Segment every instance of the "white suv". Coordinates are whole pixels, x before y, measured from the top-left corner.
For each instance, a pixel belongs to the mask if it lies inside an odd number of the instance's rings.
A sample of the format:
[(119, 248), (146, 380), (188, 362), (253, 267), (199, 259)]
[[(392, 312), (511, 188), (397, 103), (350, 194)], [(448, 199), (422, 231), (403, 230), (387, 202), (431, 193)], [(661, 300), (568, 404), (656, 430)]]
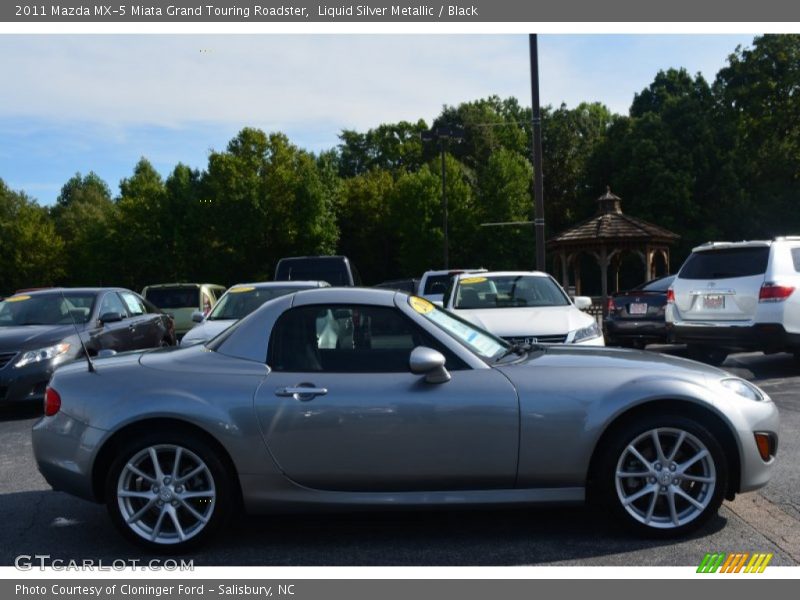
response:
[(695, 247), (681, 268), (668, 292), (666, 318), (672, 341), (687, 344), (690, 356), (720, 365), (731, 351), (800, 352), (800, 292), (794, 293), (800, 285), (800, 237), (780, 237), (770, 241), (714, 242)]

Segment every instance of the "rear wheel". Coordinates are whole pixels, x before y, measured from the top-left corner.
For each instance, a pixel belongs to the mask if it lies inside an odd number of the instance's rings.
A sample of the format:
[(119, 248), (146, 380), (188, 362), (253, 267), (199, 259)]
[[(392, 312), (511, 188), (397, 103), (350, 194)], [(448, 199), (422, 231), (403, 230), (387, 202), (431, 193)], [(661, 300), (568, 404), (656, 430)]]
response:
[(717, 513), (724, 496), (728, 479), (728, 467), (722, 448), (713, 434), (700, 423), (677, 415), (658, 415), (643, 418), (622, 427), (616, 431), (604, 449), (598, 475), (602, 501), (618, 519), (637, 532), (656, 537), (670, 537), (682, 535), (697, 528)]
[(173, 553), (183, 552), (199, 544), (219, 530), (229, 517), (232, 501), (231, 482), (219, 457), (200, 436), (182, 432), (154, 432), (127, 442), (110, 468), (106, 484), (107, 508), (114, 523), (128, 539), (151, 550)]

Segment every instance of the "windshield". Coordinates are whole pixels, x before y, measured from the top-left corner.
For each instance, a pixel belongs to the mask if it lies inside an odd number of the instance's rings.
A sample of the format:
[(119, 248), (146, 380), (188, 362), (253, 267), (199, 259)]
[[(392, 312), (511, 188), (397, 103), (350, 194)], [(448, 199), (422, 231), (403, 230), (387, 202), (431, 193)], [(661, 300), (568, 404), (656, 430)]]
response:
[(425, 299), (410, 295), (408, 302), (414, 310), (460, 343), (466, 346), (474, 353), (486, 360), (494, 360), (503, 355), (510, 346), (507, 342), (444, 310)]
[(479, 276), (463, 278), (458, 283), (457, 294), (454, 307), (458, 309), (486, 309), (519, 307), (569, 306), (569, 299), (557, 284), (549, 277), (532, 275), (501, 275), (489, 277)]
[(298, 287), (278, 287), (260, 288), (245, 286), (232, 288), (224, 294), (208, 316), (208, 320), (238, 320), (249, 314), (269, 300), (298, 291)]
[(145, 298), (160, 309), (198, 308), (200, 303), (199, 298), (200, 290), (196, 287), (171, 287), (169, 288), (151, 288), (147, 289)]
[(67, 292), (54, 294), (15, 295), (0, 302), (0, 327), (36, 325), (68, 325), (74, 323), (87, 323), (90, 317), (95, 298), (95, 293), (84, 293)]

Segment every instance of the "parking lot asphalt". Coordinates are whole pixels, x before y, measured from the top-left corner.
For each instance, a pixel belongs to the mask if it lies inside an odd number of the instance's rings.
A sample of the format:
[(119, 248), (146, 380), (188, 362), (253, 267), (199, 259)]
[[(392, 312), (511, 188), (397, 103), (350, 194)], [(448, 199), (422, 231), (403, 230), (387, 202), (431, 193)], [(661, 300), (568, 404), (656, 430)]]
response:
[[(778, 463), (771, 484), (757, 492), (738, 496), (734, 502), (725, 502), (719, 515), (689, 539), (657, 541), (630, 536), (603, 515), (589, 508), (473, 510), (412, 512), (381, 512), (254, 517), (240, 518), (222, 536), (190, 557), (195, 565), (338, 566), (412, 565), (416, 566), (503, 565), (604, 565), (697, 566), (706, 552), (773, 552), (772, 565), (800, 565), (800, 399), (800, 363), (789, 355), (736, 354), (729, 357), (723, 368), (758, 384), (775, 400), (781, 412), (781, 425)], [(38, 472), (32, 454), (30, 433), (37, 407), (0, 412), (0, 565), (13, 565), (17, 555), (45, 554), (60, 560), (102, 559), (104, 563), (119, 559), (145, 560), (153, 557), (128, 544), (114, 529), (103, 507), (51, 490)], [(681, 354), (681, 347), (650, 347), (655, 350)]]

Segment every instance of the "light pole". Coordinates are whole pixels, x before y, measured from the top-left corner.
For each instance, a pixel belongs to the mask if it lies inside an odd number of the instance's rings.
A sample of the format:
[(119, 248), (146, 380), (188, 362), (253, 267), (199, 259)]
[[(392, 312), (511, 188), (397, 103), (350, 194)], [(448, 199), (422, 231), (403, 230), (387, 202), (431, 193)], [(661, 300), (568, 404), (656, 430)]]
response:
[(462, 127), (458, 126), (443, 125), (421, 132), (421, 139), (424, 141), (439, 141), (441, 156), (442, 201), (443, 221), (443, 257), (444, 261), (443, 268), (448, 270), (449, 266), (448, 216), (448, 207), (446, 195), (446, 177), (445, 154), (447, 141), (452, 139), (458, 141), (464, 140), (464, 131)]
[(543, 194), (541, 122), (541, 113), (539, 89), (538, 50), (538, 40), (536, 34), (529, 34), (531, 80), (532, 98), (532, 155), (534, 170), (534, 193), (535, 215), (534, 225), (536, 236), (536, 268), (540, 271), (545, 271), (545, 220)]

